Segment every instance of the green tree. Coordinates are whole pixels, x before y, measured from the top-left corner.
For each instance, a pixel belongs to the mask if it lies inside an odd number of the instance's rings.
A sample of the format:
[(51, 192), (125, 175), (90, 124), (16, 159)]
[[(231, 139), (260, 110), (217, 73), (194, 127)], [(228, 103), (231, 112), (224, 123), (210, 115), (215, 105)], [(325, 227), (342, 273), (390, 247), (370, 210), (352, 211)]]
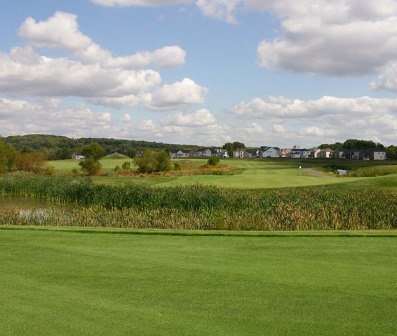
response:
[(386, 154), (387, 158), (393, 160), (397, 159), (397, 146), (392, 145), (386, 148)]
[(138, 168), (138, 172), (143, 173), (151, 173), (155, 171), (157, 166), (157, 162), (154, 151), (149, 149), (145, 149), (142, 156), (140, 157), (135, 157), (134, 160), (135, 164)]
[(20, 155), (20, 151), (19, 153), (12, 145), (7, 144), (2, 141), (0, 141), (0, 173), (3, 173), (11, 171), (16, 169)]
[(79, 164), (82, 170), (86, 172), (89, 175), (98, 175), (100, 171), (102, 166), (100, 162), (97, 160), (91, 157), (89, 157), (79, 162)]
[(134, 160), (135, 163), (138, 167), (138, 171), (142, 173), (148, 173), (159, 172), (170, 171), (172, 168), (171, 161), (168, 155), (165, 151), (156, 151), (149, 149), (144, 149), (142, 157), (135, 157)]
[(207, 165), (216, 166), (218, 163), (219, 165), (220, 160), (219, 157), (218, 157), (214, 155), (210, 157), (207, 162), (209, 164)]
[(234, 143), (228, 142), (227, 144), (226, 142), (222, 148), (227, 150), (228, 152), (229, 157), (233, 157), (233, 154), (234, 150), (238, 149), (242, 149), (246, 148), (245, 144), (240, 142), (232, 142)]
[(18, 166), (19, 170), (24, 171), (28, 171), (37, 173), (43, 171), (46, 158), (44, 154), (39, 152), (32, 152), (28, 153), (24, 153), (18, 157)]
[(83, 146), (81, 150), (82, 154), (87, 158), (93, 158), (94, 160), (98, 160), (105, 155), (105, 150), (102, 146), (95, 142), (91, 143), (93, 144)]
[(89, 175), (98, 175), (100, 171), (102, 166), (100, 162), (99, 163), (99, 159), (105, 155), (105, 150), (102, 146), (95, 142), (91, 143), (82, 147), (81, 151), (85, 158), (84, 160), (79, 162), (80, 167), (84, 171)]
[(168, 154), (163, 150), (162, 150), (157, 153), (157, 171), (162, 172), (170, 171), (172, 168), (171, 160)]

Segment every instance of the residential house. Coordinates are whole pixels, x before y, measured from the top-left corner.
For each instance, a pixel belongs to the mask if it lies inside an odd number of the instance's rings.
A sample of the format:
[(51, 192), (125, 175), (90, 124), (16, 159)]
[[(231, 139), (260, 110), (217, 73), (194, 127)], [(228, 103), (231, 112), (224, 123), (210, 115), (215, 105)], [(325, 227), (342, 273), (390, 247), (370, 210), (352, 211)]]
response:
[(84, 160), (85, 158), (85, 157), (82, 153), (78, 152), (74, 152), (72, 155), (72, 159), (75, 160)]
[(216, 156), (220, 157), (221, 158), (229, 158), (228, 151), (225, 149), (217, 149), (216, 152)]
[(283, 149), (281, 149), (280, 152), (280, 157), (285, 158), (290, 157), (291, 153), (291, 149), (287, 148)]
[(259, 156), (263, 158), (276, 158), (280, 157), (279, 151), (275, 148), (274, 147), (270, 147), (262, 146), (259, 150)]
[(314, 149), (313, 150), (313, 158), (333, 158), (334, 154), (334, 150), (330, 149), (331, 148), (323, 149), (316, 148)]
[(246, 150), (244, 149), (235, 149), (233, 152), (233, 158), (244, 158), (245, 156), (245, 154)]
[(305, 149), (299, 149), (293, 148), (295, 149), (292, 149), (290, 154), (290, 158), (297, 159), (306, 159), (310, 157), (311, 150)]
[(189, 157), (190, 153), (189, 151), (181, 150), (170, 150), (169, 153), (169, 157), (172, 159), (181, 158), (185, 158)]

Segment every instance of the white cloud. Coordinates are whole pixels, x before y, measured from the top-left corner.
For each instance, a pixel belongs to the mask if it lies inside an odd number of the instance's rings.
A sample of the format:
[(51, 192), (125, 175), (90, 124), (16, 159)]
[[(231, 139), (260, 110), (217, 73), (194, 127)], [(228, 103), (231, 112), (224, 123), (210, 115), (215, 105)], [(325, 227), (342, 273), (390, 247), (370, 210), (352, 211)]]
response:
[(236, 13), (238, 6), (241, 2), (241, 0), (197, 0), (196, 3), (197, 6), (205, 16), (209, 16), (229, 23), (233, 23), (233, 24), (237, 23), (236, 17)]
[(86, 64), (100, 64), (104, 67), (109, 68), (138, 69), (144, 68), (152, 64), (161, 68), (171, 68), (178, 67), (185, 63), (186, 52), (178, 46), (166, 46), (158, 49), (152, 52), (146, 51), (139, 51), (133, 55), (118, 57), (113, 57), (111, 53), (92, 41), (92, 39), (80, 32), (76, 15), (70, 13), (60, 12), (56, 12), (53, 16), (44, 21), (37, 22), (31, 17), (27, 18), (18, 31), (19, 35), (25, 39), (31, 46), (35, 47), (66, 50), (72, 52), (75, 58)]
[(132, 6), (155, 7), (160, 7), (172, 5), (179, 5), (192, 3), (192, 0), (91, 0), (91, 2), (104, 6), (110, 7), (117, 6), (123, 7)]
[(280, 124), (274, 124), (272, 128), (273, 133), (279, 134), (283, 134), (286, 133), (286, 129)]
[(203, 103), (204, 97), (207, 93), (208, 89), (198, 85), (192, 80), (188, 78), (184, 78), (183, 80), (169, 85), (164, 85), (163, 87), (152, 93), (148, 93), (143, 97), (144, 105), (148, 108), (154, 110), (169, 110), (181, 108), (187, 105)]
[[(127, 95), (134, 94), (154, 88), (162, 81), (158, 72), (151, 70), (130, 71), (121, 69), (110, 69), (104, 68), (97, 64), (91, 64), (87, 65), (65, 58), (51, 58), (35, 54), (29, 46), (25, 48), (16, 48), (9, 54), (0, 53), (0, 90), (9, 94), (18, 95), (61, 96), (96, 97), (121, 97)], [(29, 55), (25, 58), (30, 61), (27, 63), (21, 62), (25, 53)]]
[(173, 126), (196, 127), (202, 127), (211, 125), (216, 123), (216, 120), (209, 110), (205, 109), (201, 109), (191, 114), (179, 113), (175, 114), (167, 117), (162, 120), (162, 125)]
[(115, 129), (112, 123), (112, 119), (111, 114), (107, 112), (95, 113), (84, 105), (79, 105), (72, 107), (66, 107), (53, 100), (46, 100), (39, 102), (32, 102), (20, 100), (0, 99), (0, 111), (8, 110), (10, 112), (3, 121), (0, 113), (0, 123), (2, 127), (2, 135), (17, 134), (42, 133), (51, 134), (61, 134), (73, 137), (83, 137), (88, 135), (93, 136), (103, 136), (110, 133), (115, 134)]
[(252, 10), (273, 10), (280, 18), (282, 31), (279, 37), (273, 40), (265, 40), (259, 43), (257, 51), (260, 66), (271, 69), (281, 69), (291, 71), (340, 76), (354, 76), (370, 74), (375, 74), (389, 62), (397, 57), (397, 41), (394, 37), (397, 23), (397, 5), (395, 1), (384, 0), (374, 3), (352, 0), (336, 0), (331, 2), (324, 0), (311, 1), (305, 0), (296, 0), (264, 1), (246, 0), (246, 6)]
[(384, 66), (379, 75), (377, 80), (372, 82), (371, 84), (371, 88), (375, 90), (382, 90), (380, 89), (388, 90), (393, 92), (397, 92), (397, 61), (392, 61), (394, 62), (390, 62)]
[(282, 144), (287, 139), (298, 141), (307, 145), (316, 145), (327, 142), (343, 141), (349, 138), (379, 139), (390, 144), (397, 129), (397, 99), (386, 99), (366, 97), (352, 98), (342, 98), (325, 96), (315, 100), (295, 100), (284, 97), (271, 97), (267, 99), (255, 98), (250, 101), (244, 101), (232, 108), (231, 113), (241, 120), (250, 120), (254, 117), (259, 123), (262, 119), (264, 124), (272, 124), (271, 131), (274, 135), (273, 141)]

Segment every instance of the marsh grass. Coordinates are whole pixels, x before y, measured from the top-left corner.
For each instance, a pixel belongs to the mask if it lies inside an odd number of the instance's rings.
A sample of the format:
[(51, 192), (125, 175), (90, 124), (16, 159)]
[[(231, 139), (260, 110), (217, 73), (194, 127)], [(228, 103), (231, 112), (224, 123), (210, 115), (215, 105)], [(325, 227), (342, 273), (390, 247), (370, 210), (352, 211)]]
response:
[(155, 188), (139, 184), (121, 186), (97, 185), (87, 178), (77, 177), (52, 177), (27, 174), (11, 174), (0, 177), (0, 194), (41, 198), (52, 202), (75, 204), (73, 209), (65, 209), (54, 207), (46, 210), (45, 215), (37, 215), (33, 212), (28, 216), (21, 216), (18, 210), (1, 212), (0, 217), (1, 224), (30, 225), (48, 225), (143, 228), (222, 230), (340, 230), (397, 229), (397, 190), (366, 187), (352, 189), (316, 187), (265, 190), (255, 191), (198, 185)]

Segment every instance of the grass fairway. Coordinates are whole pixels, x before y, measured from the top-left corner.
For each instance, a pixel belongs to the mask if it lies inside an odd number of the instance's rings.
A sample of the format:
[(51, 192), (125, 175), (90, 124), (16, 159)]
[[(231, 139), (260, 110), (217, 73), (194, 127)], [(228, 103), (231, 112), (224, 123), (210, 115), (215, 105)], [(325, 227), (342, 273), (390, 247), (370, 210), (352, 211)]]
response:
[[(324, 185), (366, 180), (363, 178), (351, 178), (347, 177), (341, 178), (324, 174), (318, 174), (314, 175), (304, 168), (313, 167), (313, 163), (305, 163), (299, 160), (292, 160), (277, 162), (263, 160), (241, 159), (228, 159), (226, 160), (221, 160), (221, 164), (233, 166), (240, 169), (239, 173), (231, 175), (203, 175), (168, 177), (132, 177), (100, 176), (92, 177), (95, 183), (117, 185), (135, 183), (163, 186), (200, 184), (205, 185), (214, 185), (220, 187), (227, 187), (247, 189), (279, 188)], [(66, 173), (70, 172), (74, 169), (80, 170), (77, 160), (61, 160), (59, 161), (49, 161), (48, 165), (54, 167), (58, 173)], [(112, 173), (116, 165), (121, 166), (127, 160), (123, 159), (100, 159), (103, 173)], [(203, 159), (192, 159), (193, 165), (199, 166), (206, 164), (207, 160)]]
[(0, 229), (1, 286), (0, 297), (1, 306), (0, 329), (3, 335), (248, 335), (397, 335), (397, 285), (397, 234), (393, 233), (341, 237), (331, 234), (316, 235), (275, 234), (222, 236), (207, 236), (190, 233), (185, 235), (121, 234), (128, 231), (78, 231), (7, 229)]

